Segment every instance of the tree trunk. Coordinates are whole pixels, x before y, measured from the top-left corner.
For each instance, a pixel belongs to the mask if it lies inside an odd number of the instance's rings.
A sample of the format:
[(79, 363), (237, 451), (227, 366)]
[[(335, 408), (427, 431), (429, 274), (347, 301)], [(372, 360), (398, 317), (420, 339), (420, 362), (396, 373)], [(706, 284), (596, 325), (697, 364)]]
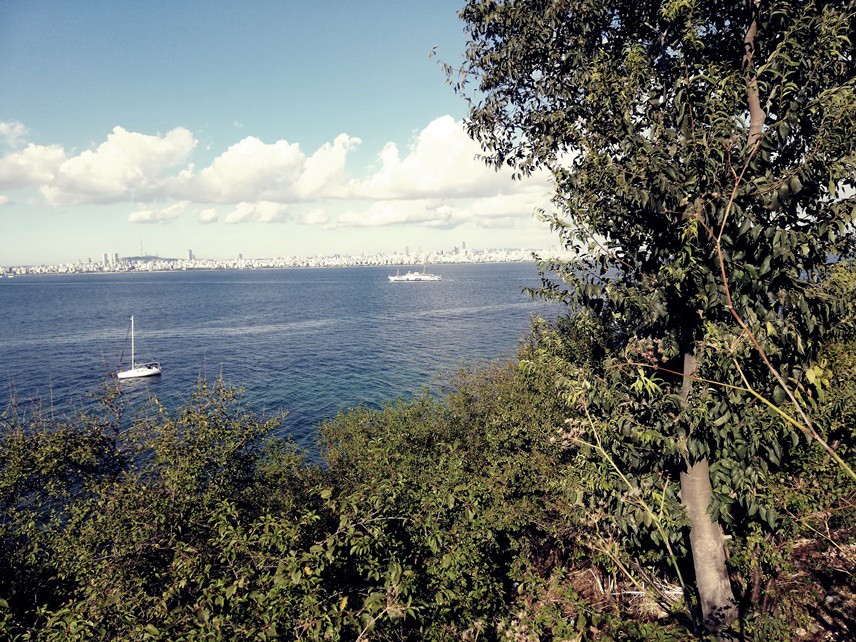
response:
[(756, 144), (762, 133), (766, 114), (761, 106), (757, 80), (754, 67), (755, 41), (758, 28), (758, 13), (760, 9), (760, 0), (747, 0), (747, 6), (751, 14), (751, 22), (744, 38), (744, 46), (743, 69), (746, 85), (747, 103), (750, 115), (750, 125), (748, 143), (752, 145)]
[[(690, 539), (698, 593), (705, 627), (712, 632), (722, 630), (736, 620), (738, 612), (726, 568), (724, 538), (719, 525), (710, 517), (709, 508), (712, 491), (710, 480), (708, 460), (705, 458), (691, 465), (680, 475), (681, 501), (686, 510), (691, 524)], [(689, 408), (690, 378), (694, 373), (696, 364), (694, 355), (689, 351), (684, 354), (683, 377), (681, 396), (685, 409)]]

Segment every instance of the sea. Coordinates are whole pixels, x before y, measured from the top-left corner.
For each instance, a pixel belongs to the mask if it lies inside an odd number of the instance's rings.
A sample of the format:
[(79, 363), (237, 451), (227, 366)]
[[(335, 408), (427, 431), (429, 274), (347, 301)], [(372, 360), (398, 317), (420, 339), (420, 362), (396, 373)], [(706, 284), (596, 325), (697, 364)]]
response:
[(22, 276), (0, 279), (0, 382), (3, 406), (14, 398), (18, 404), (37, 402), (54, 412), (70, 412), (85, 405), (117, 369), (130, 363), (129, 316), (135, 316), (137, 361), (160, 361), (163, 375), (119, 382), (131, 406), (144, 403), (153, 395), (170, 409), (185, 403), (200, 380), (211, 382), (220, 378), (243, 390), (242, 401), (260, 415), (287, 411), (284, 432), (308, 452), (316, 452), (318, 423), (356, 405), (376, 407), (397, 398), (409, 398), (427, 389), (440, 389), (458, 369), (513, 357), (534, 315), (556, 317), (556, 305), (532, 299), (521, 290), (540, 285), (536, 267), (529, 263), (440, 265), (430, 270), (442, 276), (439, 282), (391, 283), (387, 277), (394, 269), (378, 267), (316, 268)]

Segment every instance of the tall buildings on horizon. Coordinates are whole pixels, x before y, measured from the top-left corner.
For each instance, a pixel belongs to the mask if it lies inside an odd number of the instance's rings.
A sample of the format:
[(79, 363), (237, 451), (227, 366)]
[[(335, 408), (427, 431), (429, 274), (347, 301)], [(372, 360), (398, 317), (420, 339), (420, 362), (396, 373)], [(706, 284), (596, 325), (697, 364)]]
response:
[[(119, 252), (113, 252), (113, 253), (103, 252), (102, 265), (119, 265), (120, 261)], [(199, 260), (192, 249), (187, 249), (187, 261)], [(404, 255), (409, 258), (411, 254), (409, 245), (404, 246)], [(466, 241), (462, 241), (460, 247), (461, 252), (466, 253), (467, 247)], [(456, 246), (451, 253), (457, 255), (460, 248)], [(144, 258), (142, 243), (140, 249), (140, 258)], [(238, 260), (244, 260), (243, 253), (238, 253)], [(417, 250), (417, 256), (422, 254), (421, 245)], [(92, 263), (91, 258), (87, 262)], [(361, 255), (367, 254), (362, 251)], [(442, 250), (438, 252), (442, 255)], [(333, 256), (339, 257), (338, 254)]]

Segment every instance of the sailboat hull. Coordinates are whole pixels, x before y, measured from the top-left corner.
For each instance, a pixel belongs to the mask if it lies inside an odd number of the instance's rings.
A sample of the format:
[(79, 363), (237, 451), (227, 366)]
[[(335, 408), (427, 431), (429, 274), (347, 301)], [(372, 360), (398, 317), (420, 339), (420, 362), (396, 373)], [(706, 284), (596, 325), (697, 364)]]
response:
[(131, 349), (131, 368), (124, 371), (119, 371), (116, 375), (118, 379), (124, 379), (146, 377), (161, 374), (160, 364), (156, 362), (152, 362), (144, 364), (138, 364), (135, 360), (135, 346), (134, 323), (134, 316), (130, 316), (130, 323)]
[(118, 379), (123, 379), (144, 377), (156, 375), (161, 375), (161, 370), (160, 365), (156, 363), (137, 365), (131, 369), (119, 372), (116, 375)]

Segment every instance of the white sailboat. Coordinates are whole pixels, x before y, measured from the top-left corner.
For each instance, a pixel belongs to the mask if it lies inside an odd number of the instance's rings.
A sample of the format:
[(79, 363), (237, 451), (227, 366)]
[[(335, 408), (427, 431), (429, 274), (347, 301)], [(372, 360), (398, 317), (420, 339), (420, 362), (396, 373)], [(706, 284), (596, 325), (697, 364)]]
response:
[(161, 374), (161, 368), (159, 363), (154, 363), (136, 364), (135, 359), (134, 321), (134, 316), (131, 316), (131, 369), (117, 372), (117, 378), (121, 379), (130, 378), (136, 378)]

